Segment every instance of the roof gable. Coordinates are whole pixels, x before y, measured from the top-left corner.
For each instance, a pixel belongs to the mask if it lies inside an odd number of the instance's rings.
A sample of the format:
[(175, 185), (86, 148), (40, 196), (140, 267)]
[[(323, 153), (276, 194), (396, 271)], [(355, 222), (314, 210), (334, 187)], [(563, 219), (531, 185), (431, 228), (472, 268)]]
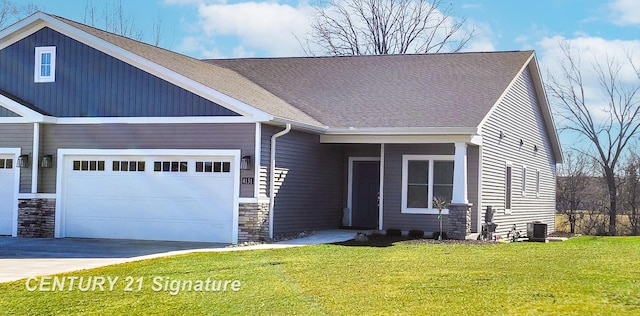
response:
[(5, 47), (43, 28), (47, 27), (156, 76), (170, 83), (188, 90), (196, 94), (221, 105), (238, 114), (260, 121), (267, 121), (277, 117), (287, 120), (292, 120), (319, 127), (319, 122), (301, 112), (235, 72), (182, 55), (107, 32), (59, 17), (53, 16), (38, 12), (0, 32), (0, 49)]

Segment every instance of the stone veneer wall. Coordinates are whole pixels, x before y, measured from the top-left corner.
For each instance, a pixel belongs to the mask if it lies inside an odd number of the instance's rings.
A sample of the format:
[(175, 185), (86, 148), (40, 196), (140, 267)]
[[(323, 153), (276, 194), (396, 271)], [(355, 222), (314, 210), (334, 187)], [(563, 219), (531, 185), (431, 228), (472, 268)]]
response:
[(34, 199), (19, 199), (18, 214), (18, 230), (17, 235), (21, 237), (54, 238), (55, 226), (55, 199), (36, 198)]
[(449, 211), (448, 220), (449, 226), (449, 230), (448, 237), (452, 239), (457, 239), (461, 240), (465, 239), (467, 235), (471, 234), (471, 204), (450, 204), (448, 207)]
[(239, 203), (238, 234), (238, 242), (258, 241), (269, 240), (269, 202), (264, 203), (261, 202), (257, 203)]

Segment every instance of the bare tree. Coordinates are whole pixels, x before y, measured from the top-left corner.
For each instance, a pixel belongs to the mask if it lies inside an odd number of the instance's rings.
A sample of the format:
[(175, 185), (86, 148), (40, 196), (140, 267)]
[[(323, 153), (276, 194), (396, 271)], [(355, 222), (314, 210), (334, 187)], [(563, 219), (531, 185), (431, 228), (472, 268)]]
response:
[(38, 7), (34, 4), (30, 3), (20, 5), (13, 1), (9, 0), (0, 0), (0, 30), (9, 25), (8, 24), (16, 21), (23, 17), (38, 11)]
[(144, 37), (144, 32), (143, 32), (135, 26), (135, 19), (130, 15), (126, 13), (121, 0), (116, 3), (106, 1), (101, 13), (99, 14), (95, 4), (92, 0), (87, 0), (85, 7), (84, 23), (88, 25), (102, 29), (106, 31), (130, 38), (140, 41), (142, 41)]
[[(556, 109), (556, 114), (567, 123), (562, 129), (572, 131), (587, 139), (591, 149), (581, 149), (582, 153), (595, 159), (598, 163), (607, 184), (609, 199), (609, 234), (616, 234), (616, 218), (618, 210), (618, 186), (616, 180), (619, 171), (619, 165), (627, 150), (627, 146), (637, 134), (640, 124), (640, 106), (638, 93), (640, 89), (640, 74), (629, 56), (627, 62), (635, 69), (638, 76), (638, 81), (629, 82), (622, 79), (621, 74), (623, 67), (619, 60), (609, 57), (604, 60), (595, 59), (591, 64), (602, 94), (606, 100), (605, 104), (590, 104), (590, 99), (586, 96), (585, 85), (586, 75), (581, 65), (581, 59), (566, 41), (560, 45), (564, 59), (560, 66), (560, 75), (550, 75), (546, 87)], [(602, 110), (601, 115), (596, 114), (597, 110)]]
[(318, 49), (320, 54), (333, 55), (369, 55), (419, 53), (435, 53), (443, 51), (460, 51), (472, 37), (474, 31), (466, 32), (462, 29), (465, 19), (454, 20), (452, 16), (452, 5), (446, 5), (443, 0), (328, 0), (316, 6), (316, 17), (311, 26), (311, 31), (303, 45), (307, 54), (314, 54)]
[(587, 172), (587, 164), (586, 157), (581, 155), (575, 155), (567, 154), (564, 163), (560, 168), (558, 173), (556, 191), (556, 207), (559, 213), (566, 215), (570, 226), (570, 233), (576, 233), (576, 221), (584, 215), (583, 211), (590, 207), (587, 194), (587, 188), (590, 177)]

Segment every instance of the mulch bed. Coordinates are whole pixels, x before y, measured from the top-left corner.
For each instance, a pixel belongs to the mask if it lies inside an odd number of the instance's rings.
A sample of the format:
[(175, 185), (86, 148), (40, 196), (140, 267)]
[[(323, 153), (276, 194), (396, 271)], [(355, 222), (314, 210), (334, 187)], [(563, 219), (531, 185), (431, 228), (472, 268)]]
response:
[(449, 239), (445, 240), (440, 240), (423, 238), (417, 239), (404, 236), (389, 236), (381, 234), (373, 234), (367, 236), (369, 240), (363, 241), (350, 240), (342, 242), (334, 243), (334, 245), (349, 246), (358, 246), (381, 247), (389, 247), (396, 243), (421, 244), (467, 244), (471, 245), (490, 244), (495, 244), (495, 242), (474, 240), (453, 240)]

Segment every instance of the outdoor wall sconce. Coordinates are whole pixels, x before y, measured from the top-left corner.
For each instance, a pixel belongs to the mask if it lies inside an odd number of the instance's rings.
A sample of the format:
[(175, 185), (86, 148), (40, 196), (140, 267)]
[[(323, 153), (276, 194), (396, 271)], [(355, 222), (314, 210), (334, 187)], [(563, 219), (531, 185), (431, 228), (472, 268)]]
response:
[(29, 155), (27, 154), (22, 154), (24, 155), (20, 155), (17, 160), (17, 166), (20, 168), (27, 168), (30, 166), (29, 163)]
[(538, 152), (538, 148), (537, 145), (534, 145), (533, 148), (534, 152)]
[(520, 141), (520, 146), (523, 146), (524, 142), (521, 138)]
[(505, 133), (502, 131), (500, 131), (499, 136), (500, 140), (501, 139), (505, 137)]
[(53, 165), (53, 156), (51, 155), (45, 155), (41, 157), (40, 162), (40, 167), (43, 168), (51, 168)]
[(251, 170), (251, 156), (247, 155), (242, 157), (240, 163), (240, 169), (243, 170)]

